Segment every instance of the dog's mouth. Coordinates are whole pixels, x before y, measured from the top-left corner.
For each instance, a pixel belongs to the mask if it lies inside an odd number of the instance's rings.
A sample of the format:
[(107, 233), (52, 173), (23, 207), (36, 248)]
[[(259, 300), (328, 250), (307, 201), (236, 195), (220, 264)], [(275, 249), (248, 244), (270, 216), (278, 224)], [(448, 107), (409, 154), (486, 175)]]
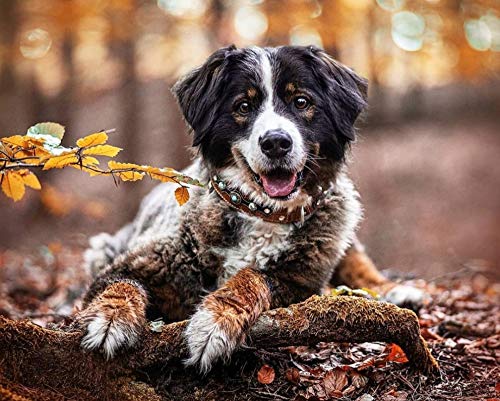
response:
[(258, 174), (252, 171), (255, 180), (264, 190), (267, 195), (272, 198), (287, 199), (297, 190), (301, 183), (303, 176), (303, 171), (296, 172), (283, 169), (275, 169), (264, 173)]

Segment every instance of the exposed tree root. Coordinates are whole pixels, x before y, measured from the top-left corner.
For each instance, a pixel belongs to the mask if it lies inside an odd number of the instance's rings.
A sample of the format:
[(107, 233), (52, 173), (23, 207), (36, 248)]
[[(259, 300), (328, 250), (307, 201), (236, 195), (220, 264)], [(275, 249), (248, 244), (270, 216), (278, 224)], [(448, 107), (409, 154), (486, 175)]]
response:
[[(28, 321), (14, 321), (0, 316), (0, 398), (8, 400), (52, 400), (65, 397), (77, 399), (161, 400), (150, 385), (133, 381), (136, 372), (142, 372), (153, 366), (164, 366), (168, 364), (180, 364), (187, 355), (187, 350), (183, 335), (187, 322), (183, 321), (163, 326), (160, 333), (146, 329), (139, 345), (132, 350), (124, 351), (112, 360), (107, 362), (101, 354), (85, 352), (79, 347), (83, 332), (44, 329)], [(439, 374), (438, 364), (431, 355), (420, 333), (417, 317), (413, 312), (385, 303), (355, 297), (337, 296), (314, 296), (302, 303), (264, 313), (248, 334), (247, 343), (256, 347), (265, 348), (289, 345), (308, 345), (322, 341), (345, 342), (366, 342), (379, 341), (395, 343), (402, 347), (415, 370), (428, 375)]]

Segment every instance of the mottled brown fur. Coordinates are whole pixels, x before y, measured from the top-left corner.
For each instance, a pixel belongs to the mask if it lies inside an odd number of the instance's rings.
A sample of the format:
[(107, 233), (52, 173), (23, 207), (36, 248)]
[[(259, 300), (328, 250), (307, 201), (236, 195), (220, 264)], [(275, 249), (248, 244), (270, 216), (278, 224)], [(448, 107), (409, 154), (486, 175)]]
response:
[(262, 313), (270, 308), (270, 303), (271, 295), (267, 284), (263, 276), (258, 272), (249, 268), (246, 268), (241, 270), (233, 277), (227, 281), (225, 285), (207, 296), (201, 306), (212, 312), (215, 322), (223, 328), (229, 338), (234, 338), (238, 343), (242, 340), (246, 331), (258, 318)]

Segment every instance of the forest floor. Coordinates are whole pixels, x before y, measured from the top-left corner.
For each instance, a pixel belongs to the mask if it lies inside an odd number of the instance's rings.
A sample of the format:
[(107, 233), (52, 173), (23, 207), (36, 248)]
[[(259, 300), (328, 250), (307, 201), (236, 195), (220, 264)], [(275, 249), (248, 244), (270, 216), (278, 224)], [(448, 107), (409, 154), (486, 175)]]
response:
[[(219, 365), (205, 377), (200, 377), (193, 369), (176, 368), (167, 370), (160, 369), (137, 379), (154, 384), (157, 393), (162, 400), (317, 400), (398, 401), (413, 400), (500, 400), (500, 284), (494, 280), (492, 273), (479, 265), (471, 264), (427, 283), (421, 280), (412, 280), (411, 284), (424, 288), (431, 296), (428, 303), (419, 311), (421, 330), (441, 368), (441, 378), (432, 380), (412, 372), (404, 365), (405, 357), (397, 347), (381, 343), (343, 344), (335, 343), (321, 343), (314, 347), (298, 346), (267, 350), (246, 348), (237, 352), (228, 366)], [(81, 266), (81, 249), (64, 247), (56, 243), (28, 254), (21, 251), (0, 251), (0, 314), (15, 319), (27, 318), (42, 326), (67, 322), (72, 311), (79, 308), (79, 298), (89, 280), (88, 274)], [(2, 377), (0, 364), (0, 394), (6, 378)]]

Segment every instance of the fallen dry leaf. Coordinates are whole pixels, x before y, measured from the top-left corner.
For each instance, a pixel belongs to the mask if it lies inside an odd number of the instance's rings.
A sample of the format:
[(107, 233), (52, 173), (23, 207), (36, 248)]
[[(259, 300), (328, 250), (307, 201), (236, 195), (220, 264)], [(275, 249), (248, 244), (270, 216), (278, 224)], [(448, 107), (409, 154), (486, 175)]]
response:
[(342, 390), (346, 387), (348, 383), (347, 374), (344, 370), (337, 368), (326, 373), (323, 381), (323, 385), (328, 396), (342, 396)]
[(275, 378), (275, 373), (274, 369), (270, 366), (266, 364), (262, 366), (259, 370), (257, 374), (257, 378), (260, 383), (263, 384), (269, 384), (273, 382)]
[(396, 344), (391, 344), (391, 349), (389, 354), (386, 359), (388, 361), (401, 363), (405, 363), (409, 361), (405, 354), (403, 350)]
[(295, 383), (299, 383), (300, 379), (300, 373), (298, 369), (293, 367), (288, 369), (287, 369), (285, 373), (286, 379), (290, 382)]

